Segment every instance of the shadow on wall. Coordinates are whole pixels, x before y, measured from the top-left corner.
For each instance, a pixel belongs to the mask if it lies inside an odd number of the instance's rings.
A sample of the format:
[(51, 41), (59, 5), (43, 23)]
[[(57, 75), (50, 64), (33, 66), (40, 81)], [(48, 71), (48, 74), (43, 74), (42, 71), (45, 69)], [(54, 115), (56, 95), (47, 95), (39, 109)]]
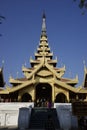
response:
[(27, 108), (25, 107), (23, 107), (19, 109), (19, 113), (18, 122), (18, 128), (21, 129), (28, 129), (29, 128), (29, 124), (31, 113), (31, 107)]

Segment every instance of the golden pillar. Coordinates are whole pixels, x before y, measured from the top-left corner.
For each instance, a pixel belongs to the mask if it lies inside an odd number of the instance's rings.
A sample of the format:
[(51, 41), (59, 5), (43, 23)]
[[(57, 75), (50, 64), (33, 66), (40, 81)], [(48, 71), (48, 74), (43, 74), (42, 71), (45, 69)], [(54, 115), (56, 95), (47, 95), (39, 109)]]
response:
[(55, 98), (55, 88), (52, 84), (52, 102), (54, 102)]
[(21, 95), (19, 93), (18, 97), (18, 101), (21, 101)]
[(68, 91), (66, 97), (67, 95), (67, 102), (71, 101), (70, 100), (69, 97), (69, 93)]

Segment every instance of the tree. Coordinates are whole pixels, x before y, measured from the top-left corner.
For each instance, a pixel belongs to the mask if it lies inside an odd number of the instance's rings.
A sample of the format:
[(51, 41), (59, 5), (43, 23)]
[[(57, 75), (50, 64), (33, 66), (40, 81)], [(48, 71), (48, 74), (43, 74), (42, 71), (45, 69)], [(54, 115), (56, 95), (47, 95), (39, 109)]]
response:
[[(4, 16), (0, 15), (0, 24), (2, 24), (2, 21), (6, 18)], [(3, 35), (1, 34), (0, 34), (1, 37)]]
[(0, 24), (2, 24), (2, 21), (6, 18), (4, 16), (0, 15)]
[[(83, 8), (87, 9), (87, 0), (79, 0), (79, 7), (82, 9)], [(73, 0), (75, 2), (78, 0)]]
[(87, 0), (80, 0), (79, 6), (80, 8), (84, 8), (87, 9)]
[[(79, 8), (82, 9), (82, 15), (84, 15), (87, 8), (87, 0), (79, 0), (79, 5)], [(78, 1), (78, 0), (73, 0), (74, 2)]]

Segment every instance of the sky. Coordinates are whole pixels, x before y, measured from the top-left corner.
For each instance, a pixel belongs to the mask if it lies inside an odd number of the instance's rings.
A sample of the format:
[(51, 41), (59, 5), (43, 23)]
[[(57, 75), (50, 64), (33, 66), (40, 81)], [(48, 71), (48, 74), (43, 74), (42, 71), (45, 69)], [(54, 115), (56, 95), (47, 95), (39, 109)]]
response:
[(40, 36), (41, 35), (42, 17), (43, 12), (45, 12), (46, 18), (47, 34), (48, 38), (49, 46), (54, 55), (53, 60), (57, 56), (58, 59), (57, 68), (63, 67), (65, 64), (66, 68), (66, 71), (63, 77), (70, 78), (75, 78), (77, 74), (78, 75), (79, 81), (78, 86), (83, 84), (84, 78), (84, 66), (83, 61), (85, 61), (85, 65), (87, 65), (87, 12), (86, 10), (85, 15), (82, 15), (83, 10), (78, 7), (79, 0), (75, 2), (72, 1), (74, 0), (0, 0), (0, 14), (4, 16), (5, 16), (6, 20), (3, 20), (3, 24), (0, 24), (0, 32), (2, 35), (0, 38), (0, 67), (4, 66), (4, 79), (7, 85), (8, 83), (9, 85), (9, 76), (11, 76), (14, 78), (19, 78), (23, 77), (22, 69), (22, 65), (26, 64), (26, 67), (31, 67), (30, 64), (30, 57), (34, 58), (34, 53), (38, 50), (36, 50), (39, 44)]

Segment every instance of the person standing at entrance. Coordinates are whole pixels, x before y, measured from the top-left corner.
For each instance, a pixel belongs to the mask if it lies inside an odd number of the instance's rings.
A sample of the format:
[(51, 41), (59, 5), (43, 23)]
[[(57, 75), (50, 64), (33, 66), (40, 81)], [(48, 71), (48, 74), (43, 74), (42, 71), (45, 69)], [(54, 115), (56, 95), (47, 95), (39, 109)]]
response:
[(48, 101), (48, 107), (49, 109), (53, 106), (52, 105), (51, 101)]

